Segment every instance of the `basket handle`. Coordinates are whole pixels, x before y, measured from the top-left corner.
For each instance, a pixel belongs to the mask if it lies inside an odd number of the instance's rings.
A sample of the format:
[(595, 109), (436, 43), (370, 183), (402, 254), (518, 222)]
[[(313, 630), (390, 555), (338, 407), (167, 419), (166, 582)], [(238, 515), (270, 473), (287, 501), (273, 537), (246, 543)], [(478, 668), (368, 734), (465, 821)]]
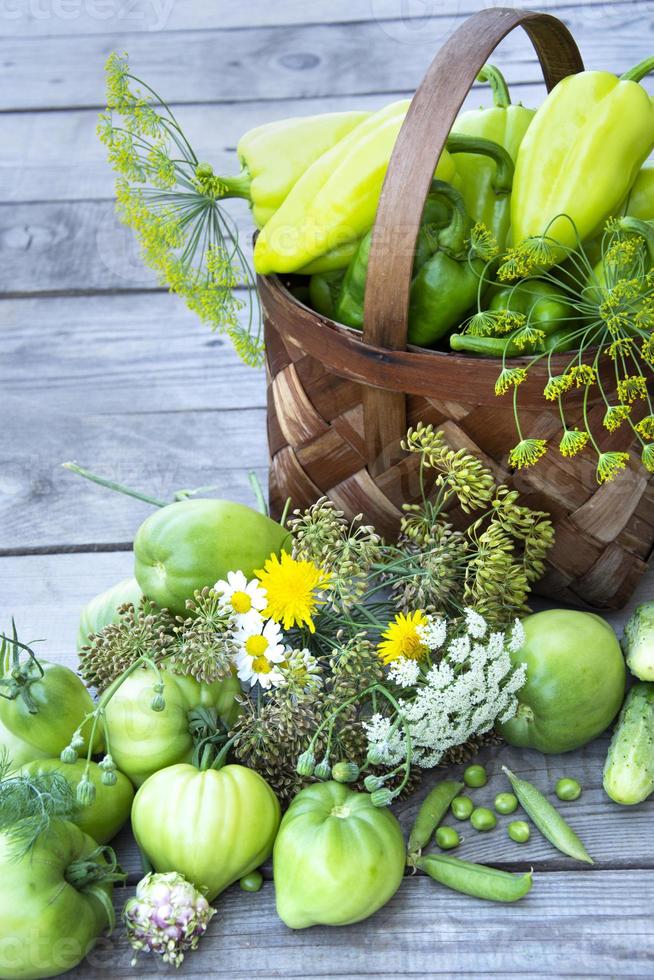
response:
[[(364, 313), (363, 341), (373, 346), (395, 350), (407, 348), (409, 297), (415, 246), (423, 210), (433, 175), (454, 121), (479, 72), (501, 40), (517, 26), (522, 26), (531, 40), (539, 59), (548, 91), (565, 76), (581, 71), (584, 65), (575, 41), (565, 25), (553, 16), (543, 13), (505, 8), (484, 9), (468, 18), (451, 36), (437, 54), (412, 101), (391, 156), (377, 211), (369, 258)], [(374, 475), (386, 469), (406, 431), (406, 399), (405, 394), (366, 387), (363, 398), (364, 430), (369, 468)]]

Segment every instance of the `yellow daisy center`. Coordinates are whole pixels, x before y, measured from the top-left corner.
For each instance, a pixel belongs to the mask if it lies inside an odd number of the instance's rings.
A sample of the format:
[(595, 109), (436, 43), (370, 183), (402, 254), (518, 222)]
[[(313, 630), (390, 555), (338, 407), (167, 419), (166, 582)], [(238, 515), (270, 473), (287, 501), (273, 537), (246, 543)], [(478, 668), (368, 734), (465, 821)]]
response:
[(418, 633), (418, 627), (427, 625), (428, 620), (424, 613), (418, 610), (408, 615), (399, 613), (393, 622), (388, 624), (387, 628), (382, 635), (382, 640), (378, 646), (378, 652), (381, 659), (386, 663), (402, 658), (414, 660), (420, 660), (428, 653), (428, 648)]
[(242, 614), (249, 612), (252, 607), (252, 601), (250, 596), (245, 591), (235, 591), (231, 598), (231, 603), (235, 613)]
[(272, 669), (272, 665), (268, 659), (262, 655), (254, 658), (252, 664), (252, 668), (255, 673), (260, 674), (269, 673)]
[(264, 568), (255, 572), (267, 594), (268, 605), (263, 615), (282, 623), (285, 629), (305, 625), (313, 633), (315, 629), (312, 616), (323, 600), (316, 594), (327, 587), (330, 576), (312, 562), (295, 560), (288, 553), (282, 552), (281, 559), (274, 555), (266, 561)]
[(249, 655), (255, 658), (260, 658), (264, 657), (265, 653), (269, 646), (269, 642), (265, 636), (259, 634), (248, 637), (245, 643), (245, 649)]

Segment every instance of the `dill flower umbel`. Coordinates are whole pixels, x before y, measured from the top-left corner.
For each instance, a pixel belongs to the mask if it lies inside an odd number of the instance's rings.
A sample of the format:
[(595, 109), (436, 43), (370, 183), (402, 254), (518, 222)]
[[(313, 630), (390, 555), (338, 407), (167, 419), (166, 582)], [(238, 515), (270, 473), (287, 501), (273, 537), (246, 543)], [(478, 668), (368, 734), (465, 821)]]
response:
[(378, 646), (378, 652), (381, 659), (386, 663), (402, 658), (414, 660), (421, 660), (428, 654), (429, 647), (421, 635), (419, 628), (429, 626), (429, 619), (422, 611), (418, 610), (408, 614), (398, 613), (393, 622), (389, 623), (386, 629), (382, 634), (382, 639)]
[(577, 429), (572, 430), (566, 428), (559, 445), (559, 450), (562, 456), (567, 457), (573, 457), (583, 451), (591, 437), (587, 431), (581, 431)]
[(599, 483), (604, 483), (613, 480), (620, 471), (625, 468), (629, 460), (629, 454), (625, 452), (604, 452), (599, 456), (597, 466), (597, 479)]
[(617, 405), (613, 406), (608, 406), (603, 421), (603, 426), (610, 432), (616, 431), (629, 416), (631, 411), (631, 406), (627, 405)]
[(306, 626), (312, 633), (316, 631), (313, 617), (317, 609), (325, 600), (319, 594), (329, 587), (330, 576), (312, 562), (294, 559), (286, 552), (282, 552), (281, 559), (274, 554), (266, 561), (263, 569), (254, 570), (267, 596), (267, 605), (263, 612), (264, 617), (270, 617), (283, 625), (285, 629)]
[(520, 441), (509, 453), (509, 466), (519, 469), (533, 465), (546, 453), (547, 441), (542, 439), (528, 438)]

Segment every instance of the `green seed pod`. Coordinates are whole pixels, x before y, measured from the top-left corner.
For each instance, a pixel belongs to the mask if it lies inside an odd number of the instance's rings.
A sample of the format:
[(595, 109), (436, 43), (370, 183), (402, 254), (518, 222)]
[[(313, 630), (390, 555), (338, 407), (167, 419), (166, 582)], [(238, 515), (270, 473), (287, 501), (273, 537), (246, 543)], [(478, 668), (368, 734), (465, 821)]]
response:
[(117, 768), (113, 759), (110, 754), (106, 754), (99, 764), (100, 768), (107, 772), (114, 772)]
[(370, 774), (364, 778), (364, 786), (367, 792), (371, 793), (378, 789), (382, 788), (384, 784), (384, 778), (378, 775)]
[(84, 807), (92, 805), (94, 803), (96, 795), (96, 789), (93, 783), (85, 775), (77, 786), (76, 795), (77, 802)]
[(342, 783), (351, 783), (356, 781), (360, 774), (359, 766), (355, 763), (348, 761), (340, 761), (333, 766), (332, 771), (332, 777), (334, 781)]
[(117, 776), (115, 771), (105, 771), (102, 773), (101, 780), (102, 784), (108, 786), (112, 786), (116, 785), (117, 781)]
[(314, 775), (317, 779), (324, 780), (328, 780), (331, 775), (331, 767), (327, 758), (325, 758), (315, 766)]
[(367, 764), (374, 766), (380, 765), (383, 763), (384, 759), (383, 753), (381, 751), (378, 747), (373, 746), (368, 750), (367, 757)]
[(299, 756), (296, 768), (297, 773), (301, 776), (307, 777), (313, 775), (316, 764), (315, 756), (312, 751), (308, 750)]
[(393, 793), (387, 788), (381, 788), (370, 794), (372, 804), (377, 807), (384, 807), (389, 806), (393, 798)]
[(67, 745), (62, 751), (60, 755), (60, 762), (67, 764), (72, 764), (76, 762), (78, 758), (78, 754), (76, 750), (71, 745)]
[(153, 697), (150, 703), (150, 709), (156, 712), (161, 712), (165, 710), (166, 705), (165, 700), (162, 694), (158, 693), (153, 696)]

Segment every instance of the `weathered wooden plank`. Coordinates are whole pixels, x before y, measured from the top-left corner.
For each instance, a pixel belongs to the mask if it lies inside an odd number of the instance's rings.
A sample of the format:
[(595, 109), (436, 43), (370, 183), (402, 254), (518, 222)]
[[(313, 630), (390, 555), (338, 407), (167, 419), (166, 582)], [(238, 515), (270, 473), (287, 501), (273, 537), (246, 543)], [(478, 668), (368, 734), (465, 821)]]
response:
[(264, 413), (260, 410), (166, 412), (165, 397), (149, 411), (115, 416), (48, 412), (47, 399), (35, 400), (11, 396), (3, 401), (3, 424), (0, 428), (0, 456), (3, 460), (2, 491), (0, 495), (0, 551), (50, 546), (111, 544), (129, 542), (149, 508), (135, 500), (99, 488), (61, 469), (61, 463), (72, 458), (94, 471), (165, 500), (178, 488), (214, 486), (213, 494), (253, 504), (247, 469), (254, 469), (265, 482), (266, 451)]
[[(104, 101), (102, 67), (109, 49), (129, 50), (134, 71), (174, 102), (225, 100), (241, 101), (411, 90), (415, 88), (438, 46), (450, 35), (463, 18), (449, 15), (417, 22), (397, 21), (367, 21), (348, 24), (265, 27), (224, 31), (213, 30), (158, 33), (156, 46), (147, 33), (122, 32), (87, 36), (83, 45), (74, 37), (22, 38), (5, 39), (0, 47), (0, 109), (55, 108), (103, 105)], [(649, 54), (648, 16), (641, 7), (602, 6), (600, 16), (590, 18), (584, 5), (562, 10), (564, 18), (578, 38), (589, 65), (622, 70)], [(500, 46), (497, 57), (510, 80), (539, 81), (542, 74), (523, 37), (515, 31)]]
[[(275, 915), (273, 885), (267, 881), (259, 894), (245, 895), (233, 887), (217, 900), (218, 911), (198, 951), (188, 957), (179, 974), (190, 977), (225, 977), (231, 980), (283, 977), (353, 980), (368, 977), (402, 978), (407, 977), (633, 977), (651, 976), (654, 969), (654, 933), (651, 928), (650, 910), (654, 895), (654, 878), (649, 871), (617, 872), (578, 872), (537, 875), (531, 893), (518, 904), (507, 906), (481, 902), (447, 890), (420, 876), (407, 879), (391, 902), (370, 919), (356, 925), (338, 929), (317, 927), (292, 933)], [(70, 977), (82, 978), (160, 975), (159, 967), (143, 957), (136, 968), (131, 966), (131, 953), (121, 930), (102, 942)], [(133, 889), (116, 891), (116, 904), (120, 907)]]
[(47, 412), (79, 412), (82, 406), (85, 414), (106, 415), (140, 412), (261, 408), (265, 406), (265, 380), (263, 370), (254, 370), (242, 362), (227, 339), (212, 334), (179, 298), (163, 293), (138, 293), (123, 295), (36, 298), (4, 301), (0, 309), (3, 324), (0, 333), (0, 360), (4, 366), (3, 393), (16, 395), (34, 405), (47, 401)]
[[(304, 0), (279, 0), (273, 5), (265, 0), (249, 0), (247, 7), (239, 0), (220, 0), (220, 4), (207, 4), (202, 0), (186, 0), (182, 6), (171, 0), (67, 0), (52, 0), (36, 4), (31, 0), (17, 0), (4, 8), (0, 28), (0, 36), (29, 37), (105, 34), (121, 30), (132, 32), (150, 32), (268, 26), (343, 23), (365, 20), (378, 21), (399, 21), (407, 31), (425, 29), (422, 22), (448, 14), (452, 6), (444, 0), (431, 0), (412, 5), (395, 0), (313, 0), (309, 6)], [(462, 14), (473, 13), (480, 6), (471, 0), (465, 0), (457, 5), (457, 12)], [(538, 9), (561, 8), (566, 6), (550, 0), (539, 0)], [(606, 3), (588, 3), (589, 15), (599, 15)], [(507, 6), (505, 0), (491, 0), (483, 6)], [(633, 0), (616, 0), (621, 6), (634, 6)], [(511, 5), (520, 8), (530, 5), (519, 1)]]

